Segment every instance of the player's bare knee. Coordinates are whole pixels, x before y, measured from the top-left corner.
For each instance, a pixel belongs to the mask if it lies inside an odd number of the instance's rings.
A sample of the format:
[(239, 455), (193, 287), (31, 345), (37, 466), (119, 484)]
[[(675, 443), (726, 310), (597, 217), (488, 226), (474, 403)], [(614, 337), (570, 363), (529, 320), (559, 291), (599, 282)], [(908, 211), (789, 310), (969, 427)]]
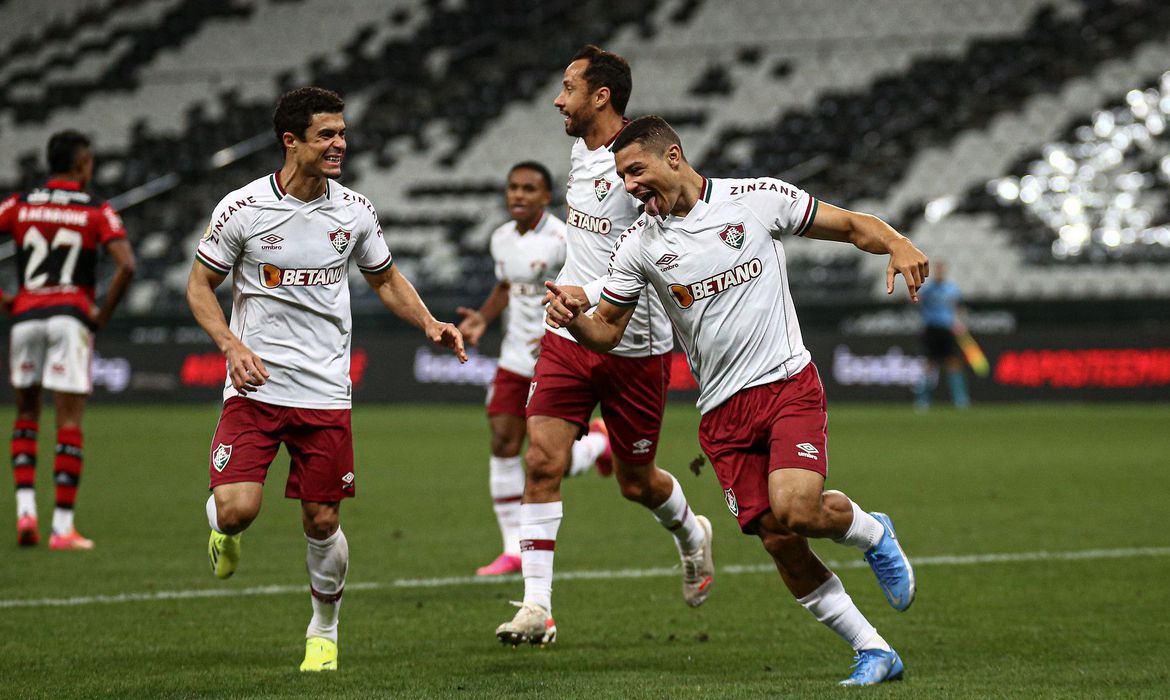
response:
[(236, 501), (217, 503), (217, 513), (216, 517), (219, 530), (225, 534), (232, 535), (242, 532), (254, 521), (258, 514), (258, 508), (254, 508), (249, 504)]
[(818, 509), (803, 504), (791, 502), (778, 505), (774, 505), (772, 511), (779, 525), (786, 530), (797, 535), (807, 537), (813, 537), (817, 536), (819, 517)]
[(303, 521), (304, 531), (307, 536), (314, 539), (325, 539), (332, 535), (339, 527), (339, 513), (336, 508), (322, 507), (306, 508), (303, 514)]
[(518, 456), (521, 450), (523, 438), (516, 439), (515, 437), (497, 434), (493, 434), (491, 441), (491, 452), (493, 456), (503, 458), (509, 458)]
[[(650, 507), (660, 505), (664, 498), (656, 499), (651, 478), (651, 470), (643, 469), (632, 469), (628, 468), (615, 470), (615, 475), (619, 484), (622, 496), (628, 500)], [(669, 492), (665, 495), (669, 497)]]

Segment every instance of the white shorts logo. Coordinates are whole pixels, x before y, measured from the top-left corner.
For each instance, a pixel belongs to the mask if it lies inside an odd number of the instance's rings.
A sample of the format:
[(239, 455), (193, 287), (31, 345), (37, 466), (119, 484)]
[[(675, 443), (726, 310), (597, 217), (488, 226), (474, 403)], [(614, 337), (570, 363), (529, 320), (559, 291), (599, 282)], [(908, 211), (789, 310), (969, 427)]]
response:
[(352, 488), (355, 477), (352, 471), (347, 473), (342, 477), (343, 485), (344, 483), (343, 489)]
[(814, 460), (818, 460), (819, 451), (813, 444), (806, 442), (795, 445), (798, 451), (796, 455)]
[(734, 516), (738, 517), (739, 513), (739, 506), (735, 495), (733, 489), (729, 488), (724, 490), (726, 504), (730, 511)]
[(214, 467), (218, 472), (222, 472), (226, 467), (230, 460), (232, 452), (232, 445), (220, 443), (215, 449), (212, 455), (212, 463)]
[(640, 439), (632, 444), (634, 454), (646, 454), (653, 444), (653, 441), (646, 439)]
[(530, 384), (528, 395), (526, 401), (526, 407), (530, 402), (532, 397), (537, 387), (537, 382), (533, 380)]

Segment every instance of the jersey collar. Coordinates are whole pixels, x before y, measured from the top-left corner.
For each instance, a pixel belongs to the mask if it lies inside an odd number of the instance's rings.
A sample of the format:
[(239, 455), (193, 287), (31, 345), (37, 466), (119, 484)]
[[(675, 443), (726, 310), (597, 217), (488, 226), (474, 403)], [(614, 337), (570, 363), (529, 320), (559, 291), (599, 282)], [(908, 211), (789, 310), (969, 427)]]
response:
[(630, 122), (631, 120), (623, 118), (622, 124), (622, 128), (618, 132), (613, 135), (609, 141), (604, 144), (604, 148), (610, 149), (618, 137)]
[(50, 189), (57, 189), (79, 191), (81, 190), (80, 183), (72, 180), (62, 179), (51, 179), (47, 181), (45, 186)]
[[(270, 186), (278, 201), (289, 195), (281, 183), (280, 176), (280, 170), (278, 170), (268, 177)], [(323, 195), (326, 199), (330, 199), (331, 195), (330, 182), (329, 178), (325, 178), (326, 188)]]

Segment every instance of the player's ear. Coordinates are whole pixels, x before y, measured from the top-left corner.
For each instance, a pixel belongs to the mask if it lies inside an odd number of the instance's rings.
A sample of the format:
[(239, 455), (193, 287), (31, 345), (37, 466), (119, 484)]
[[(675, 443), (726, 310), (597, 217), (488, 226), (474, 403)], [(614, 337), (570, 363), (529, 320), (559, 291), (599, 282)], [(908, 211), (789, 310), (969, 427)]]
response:
[(597, 89), (593, 94), (596, 110), (601, 111), (604, 107), (604, 106), (610, 102), (611, 94), (609, 88), (604, 86)]
[(290, 132), (284, 132), (282, 136), (282, 140), (283, 144), (287, 150), (291, 150), (295, 148), (295, 145), (298, 140), (294, 134)]

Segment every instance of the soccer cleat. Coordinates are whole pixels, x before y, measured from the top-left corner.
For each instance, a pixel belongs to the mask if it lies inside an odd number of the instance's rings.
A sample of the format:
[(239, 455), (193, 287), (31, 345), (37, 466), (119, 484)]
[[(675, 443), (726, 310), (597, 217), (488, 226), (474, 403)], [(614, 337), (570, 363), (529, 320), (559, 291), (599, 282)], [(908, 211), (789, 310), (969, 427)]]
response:
[(228, 535), (212, 530), (209, 538), (208, 549), (209, 560), (212, 571), (217, 578), (226, 579), (233, 575), (239, 563), (241, 534)]
[(892, 523), (888, 515), (878, 512), (870, 513), (883, 525), (884, 533), (878, 544), (868, 550), (864, 556), (877, 578), (881, 588), (891, 606), (898, 611), (905, 611), (914, 600), (916, 593), (916, 583), (913, 569), (898, 540)]
[(17, 541), (19, 546), (25, 547), (34, 546), (38, 544), (40, 540), (37, 518), (33, 515), (24, 515), (17, 519)]
[(853, 670), (849, 678), (838, 682), (842, 686), (869, 686), (888, 681), (897, 681), (903, 679), (904, 671), (904, 664), (895, 650), (868, 649), (859, 651), (854, 658)]
[(535, 645), (543, 646), (555, 642), (557, 631), (553, 618), (543, 606), (529, 603), (522, 603), (513, 601), (512, 604), (520, 608), (511, 621), (501, 624), (496, 631), (496, 636), (502, 644), (510, 644), (514, 647), (526, 642)]
[(609, 441), (608, 430), (603, 418), (598, 417), (589, 423), (589, 433), (598, 432), (605, 436), (606, 442), (606, 446), (602, 453), (598, 457), (595, 462), (595, 466), (599, 474), (604, 477), (612, 475), (613, 469), (612, 449)]
[(705, 534), (703, 545), (696, 551), (692, 553), (685, 553), (679, 548), (683, 574), (682, 588), (684, 600), (692, 607), (699, 607), (707, 598), (713, 583), (714, 567), (712, 552), (712, 527), (710, 522), (705, 516), (697, 515), (696, 519)]
[(306, 647), (305, 656), (299, 668), (300, 672), (311, 672), (336, 671), (338, 667), (337, 659), (338, 655), (337, 644), (329, 639), (318, 637), (308, 637), (306, 641)]
[(522, 562), (519, 556), (506, 553), (501, 553), (494, 561), (487, 565), (477, 568), (476, 573), (477, 576), (495, 576), (508, 574), (518, 572), (522, 570)]
[(49, 549), (58, 551), (75, 550), (93, 550), (95, 545), (93, 541), (82, 536), (78, 533), (75, 528), (65, 535), (52, 534), (49, 541)]

